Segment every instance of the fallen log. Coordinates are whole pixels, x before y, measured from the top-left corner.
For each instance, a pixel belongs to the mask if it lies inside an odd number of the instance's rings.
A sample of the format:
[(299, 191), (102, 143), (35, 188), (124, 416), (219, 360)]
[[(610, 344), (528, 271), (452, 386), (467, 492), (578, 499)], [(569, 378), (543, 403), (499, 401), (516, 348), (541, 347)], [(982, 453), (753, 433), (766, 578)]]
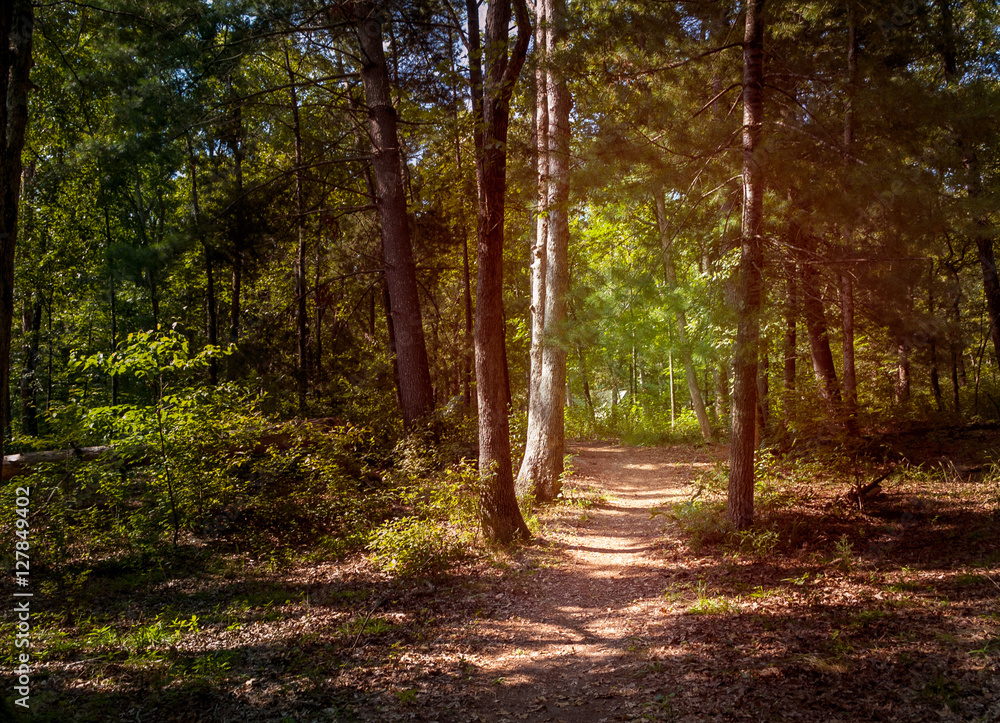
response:
[[(76, 447), (69, 449), (28, 452), (4, 456), (0, 473), (0, 480), (5, 481), (30, 472), (32, 468), (42, 464), (55, 463), (75, 459), (85, 462), (92, 462), (104, 456), (108, 459), (116, 459), (115, 446)], [(272, 429), (263, 434), (252, 445), (231, 447), (227, 451), (232, 454), (246, 452), (256, 456), (264, 455), (268, 449), (287, 450), (296, 445), (295, 435), (290, 431), (276, 431)], [(343, 423), (340, 418), (331, 417), (305, 420), (300, 425), (322, 431), (331, 429)], [(149, 461), (150, 455), (136, 455), (133, 449), (126, 462), (131, 465), (141, 464)]]
[(31, 468), (42, 464), (60, 462), (72, 459), (78, 459), (84, 461), (93, 461), (112, 450), (112, 446), (96, 446), (77, 448), (23, 453), (4, 456), (2, 466), (2, 481), (27, 473)]

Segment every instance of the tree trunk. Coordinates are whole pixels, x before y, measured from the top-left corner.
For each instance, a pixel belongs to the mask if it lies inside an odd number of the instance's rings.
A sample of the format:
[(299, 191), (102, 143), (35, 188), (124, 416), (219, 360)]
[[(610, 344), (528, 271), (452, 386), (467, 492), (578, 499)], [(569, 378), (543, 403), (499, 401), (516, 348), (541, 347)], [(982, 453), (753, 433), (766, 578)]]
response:
[[(244, 152), (243, 141), (242, 113), (241, 106), (237, 103), (234, 114), (234, 127), (229, 144), (234, 160), (237, 200), (233, 207), (234, 216), (233, 221), (231, 294), (229, 340), (230, 344), (238, 344), (240, 335), (242, 278), (243, 274), (245, 238), (246, 229), (244, 214), (243, 172), (242, 165)], [(233, 355), (228, 358), (227, 371), (228, 380), (232, 381), (236, 378), (239, 366), (237, 356)]]
[(18, 209), (21, 186), (22, 166), (21, 154), (23, 150), (28, 119), (28, 94), (34, 20), (32, 3), (27, 0), (15, 0), (4, 3), (0, 11), (0, 447), (4, 444), (9, 434), (9, 420), (11, 416), (9, 380), (12, 323), (14, 315), (14, 270), (18, 223)]
[(26, 434), (33, 437), (38, 435), (37, 399), (38, 382), (37, 377), (39, 342), (43, 308), (41, 297), (33, 291), (31, 304), (25, 303), (22, 318), (24, 368), (21, 375), (20, 385), (22, 431)]
[(536, 0), (535, 37), (536, 77), (535, 130), (537, 181), (536, 218), (533, 243), (530, 249), (529, 271), (530, 289), (530, 335), (528, 397), (528, 448), (532, 446), (531, 437), (533, 431), (538, 432), (537, 424), (533, 426), (530, 420), (539, 413), (533, 410), (533, 400), (538, 400), (542, 377), (542, 368), (546, 279), (546, 246), (548, 238), (549, 148), (549, 117), (547, 75), (547, 34), (546, 30), (549, 0)]
[(409, 429), (433, 409), (433, 394), (423, 328), (403, 183), (395, 110), (390, 99), (390, 88), (384, 52), (381, 15), (374, 3), (358, 3), (355, 7), (356, 28), (361, 56), (361, 78), (364, 86), (369, 118), (369, 133), (371, 138), (377, 209), (381, 225), (385, 264), (385, 274), (392, 310), (404, 428)]
[(716, 392), (715, 401), (715, 407), (716, 415), (719, 420), (724, 420), (729, 412), (730, 401), (729, 372), (729, 363), (723, 360), (719, 365), (715, 373), (715, 388)]
[[(1000, 366), (1000, 284), (994, 250), (993, 239), (989, 232), (988, 220), (983, 215), (977, 215), (974, 220), (975, 226), (974, 237), (981, 269), (989, 324), (989, 337), (992, 341), (996, 362)], [(942, 41), (941, 45), (946, 83), (952, 84), (959, 75), (958, 59), (950, 0), (940, 0), (939, 5), (942, 17)], [(982, 180), (979, 162), (975, 147), (970, 144), (964, 128), (958, 132), (958, 142), (966, 175), (966, 185), (968, 197), (974, 200), (982, 196)]]
[(746, 19), (743, 52), (743, 197), (740, 270), (740, 283), (738, 293), (738, 324), (735, 348), (735, 370), (727, 513), (729, 521), (739, 530), (753, 525), (755, 426), (757, 406), (757, 375), (762, 285), (763, 177), (758, 148), (762, 132), (764, 75), (763, 70), (764, 0), (747, 0), (745, 7)]
[(790, 259), (785, 261), (786, 291), (784, 308), (785, 324), (783, 355), (783, 426), (790, 417), (793, 409), (796, 384), (797, 362), (797, 321), (798, 305), (795, 261)]
[(286, 71), (289, 78), (289, 89), (295, 160), (295, 188), (296, 208), (297, 252), (295, 267), (295, 295), (297, 315), (297, 377), (298, 407), (300, 416), (306, 416), (306, 398), (308, 386), (308, 333), (306, 263), (306, 217), (303, 176), (304, 172), (300, 115), (295, 78), (287, 48), (284, 53)]
[[(518, 479), (518, 486), (532, 489), (536, 498), (541, 501), (554, 500), (560, 492), (564, 455), (564, 414), (566, 395), (566, 354), (564, 336), (567, 314), (566, 298), (568, 286), (570, 106), (571, 99), (561, 71), (548, 57), (539, 59), (545, 78), (545, 109), (539, 108), (539, 162), (538, 166), (539, 210), (532, 287), (532, 392), (528, 412), (528, 440)], [(555, 52), (565, 40), (565, 0), (539, 0), (536, 37), (544, 36), (543, 47), (548, 55)]]
[(961, 326), (960, 306), (961, 296), (961, 287), (956, 271), (951, 269), (956, 279), (956, 292), (952, 306), (953, 326), (949, 334), (949, 347), (953, 410), (956, 416), (961, 415), (961, 409), (959, 389), (960, 365), (962, 357)]
[(314, 301), (315, 305), (314, 360), (315, 379), (318, 385), (324, 378), (323, 359), (323, 322), (324, 310), (328, 303), (325, 289), (321, 290), (324, 296), (320, 298), (322, 279), (322, 268), (323, 254), (322, 231), (321, 227), (317, 230), (314, 260), (314, 287), (317, 295)]
[[(203, 237), (201, 243), (204, 255), (206, 275), (206, 297), (207, 317), (206, 334), (209, 345), (214, 346), (218, 343), (218, 325), (212, 252)], [(197, 162), (191, 142), (189, 137), (187, 141), (191, 179), (192, 207), (194, 229), (197, 236), (202, 236), (199, 196), (199, 187), (197, 181)], [(211, 386), (216, 386), (218, 382), (218, 366), (214, 355), (209, 361), (209, 377)]]
[(987, 223), (985, 219), (977, 219), (976, 223), (977, 227), (975, 240), (983, 277), (983, 282), (989, 325), (989, 336), (993, 344), (996, 362), (1000, 367), (1000, 282), (995, 258), (993, 240), (987, 230)]
[(910, 376), (909, 353), (909, 344), (904, 338), (898, 341), (897, 352), (897, 370), (896, 401), (900, 404), (904, 404), (908, 402), (910, 397)]
[(843, 377), (843, 383), (845, 410), (848, 419), (852, 419), (856, 415), (857, 403), (857, 393), (854, 344), (854, 312), (853, 283), (849, 272), (840, 274), (839, 281), (842, 323)]
[(596, 415), (590, 388), (585, 356), (581, 347), (577, 346), (577, 352), (580, 362), (580, 369), (584, 396), (588, 409), (590, 419), (592, 426), (596, 421)]
[[(704, 401), (698, 382), (687, 331), (686, 311), (679, 307), (675, 312), (675, 324), (677, 332), (678, 345), (685, 371), (689, 394), (699, 425), (702, 436), (706, 443), (712, 443), (714, 439)], [(655, 194), (655, 211), (661, 246), (668, 293), (673, 292), (677, 287), (677, 277), (672, 252), (672, 242), (669, 231), (664, 197), (662, 189)]]
[[(930, 382), (931, 390), (934, 397), (938, 412), (943, 412), (944, 407), (937, 362), (937, 340), (933, 335), (929, 342)], [(928, 276), (928, 314), (930, 318), (934, 318), (935, 312), (934, 286), (935, 278), (933, 260), (930, 265)]]
[[(853, 286), (850, 269), (846, 269), (839, 277), (839, 287), (841, 303), (843, 374), (844, 411), (848, 425), (853, 425), (857, 409), (857, 392), (854, 341), (854, 309)], [(848, 32), (847, 77), (848, 82), (847, 97), (844, 119), (844, 136), (845, 164), (850, 164), (853, 150), (855, 129), (854, 114), (854, 99), (857, 77), (857, 59), (859, 46), (857, 36), (857, 15), (854, 0), (848, 0)], [(845, 228), (843, 236), (848, 253), (853, 245), (853, 229)]]
[[(488, 5), (485, 38), (486, 77), (482, 91), (482, 116), (477, 120), (483, 134), (481, 151), (477, 153), (477, 176), (479, 180), (479, 207), (477, 227), (478, 272), (475, 329), (475, 357), (479, 419), (479, 472), (481, 479), (480, 515), (485, 538), (490, 542), (506, 544), (517, 538), (530, 538), (530, 532), (518, 508), (511, 462), (505, 362), (506, 358), (502, 286), (507, 140), (511, 94), (525, 58), (531, 34), (530, 22), (524, 0), (513, 0), (518, 32), (517, 41), (508, 59), (508, 27), (512, 8), (510, 0), (495, 0)], [(477, 22), (470, 16), (470, 26)]]
[(803, 311), (809, 339), (813, 369), (820, 395), (825, 401), (839, 406), (841, 395), (829, 340), (822, 293), (823, 280), (816, 266), (816, 256), (813, 239), (793, 221), (790, 225), (793, 243), (802, 255), (799, 265), (800, 269)]
[[(473, 320), (468, 243), (468, 232), (466, 220), (465, 189), (463, 184), (455, 189), (459, 194), (457, 199), (458, 207), (458, 225), (457, 232), (462, 242), (462, 282), (464, 317), (465, 321), (461, 353), (461, 364), (459, 386), (465, 410), (471, 409), (472, 356), (473, 340)], [(452, 86), (455, 154), (456, 168), (461, 179), (462, 160), (459, 115), (460, 100), (455, 82)], [(454, 53), (451, 60), (453, 75), (455, 71)], [(478, 53), (478, 27), (477, 29), (476, 45)], [(449, 42), (453, 38), (449, 30)], [(470, 55), (472, 45), (470, 41)]]
[(768, 352), (765, 343), (761, 350), (759, 365), (757, 396), (758, 394), (758, 408), (758, 439), (765, 437), (769, 431), (770, 423), (770, 381), (769, 377), (770, 371), (770, 361)]

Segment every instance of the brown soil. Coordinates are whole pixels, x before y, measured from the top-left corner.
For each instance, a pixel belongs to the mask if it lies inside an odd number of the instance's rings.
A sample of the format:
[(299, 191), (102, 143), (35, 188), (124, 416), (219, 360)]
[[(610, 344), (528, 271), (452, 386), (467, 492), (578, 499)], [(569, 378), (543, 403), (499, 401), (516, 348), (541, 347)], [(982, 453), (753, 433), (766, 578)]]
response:
[[(817, 472), (807, 480), (790, 480), (782, 504), (760, 506), (763, 528), (778, 530), (782, 543), (765, 556), (712, 544), (693, 552), (690, 538), (662, 511), (692, 496), (694, 478), (726, 456), (724, 447), (633, 448), (589, 443), (578, 448), (564, 503), (543, 510), (541, 540), (504, 556), (467, 561), (443, 576), (394, 582), (376, 577), (366, 562), (299, 564), (285, 571), (242, 560), (238, 569), (165, 581), (117, 612), (120, 620), (147, 619), (167, 604), (180, 619), (198, 613), (201, 629), (170, 648), (165, 661), (147, 664), (68, 653), (39, 666), (38, 703), (60, 713), (52, 720), (230, 721), (453, 721), (457, 722), (748, 721), (1000, 721), (1000, 520), (996, 511), (999, 491), (960, 474), (891, 478), (862, 513), (843, 504), (844, 483)], [(221, 663), (198, 677), (196, 660)], [(171, 666), (189, 671), (180, 677), (164, 672)]]
[[(402, 660), (425, 674), (397, 682), (387, 706), (365, 712), (370, 720), (591, 722), (665, 720), (688, 721), (919, 721), (1000, 720), (1000, 686), (997, 524), (979, 515), (974, 499), (950, 506), (946, 498), (960, 495), (945, 481), (902, 482), (880, 498), (879, 507), (894, 523), (840, 508), (843, 486), (824, 489), (821, 478), (796, 494), (797, 504), (784, 510), (802, 541), (764, 557), (727, 554), (717, 548), (693, 554), (676, 528), (650, 513), (691, 497), (693, 477), (726, 455), (723, 447), (641, 449), (604, 445), (576, 447), (575, 472), (568, 485), (606, 491), (608, 500), (591, 508), (558, 507), (546, 516), (545, 544), (521, 558), (515, 572), (456, 603), (465, 610), (452, 625)], [(952, 526), (959, 519), (979, 532), (979, 544), (959, 538)], [(835, 540), (853, 540), (850, 559), (835, 559)]]

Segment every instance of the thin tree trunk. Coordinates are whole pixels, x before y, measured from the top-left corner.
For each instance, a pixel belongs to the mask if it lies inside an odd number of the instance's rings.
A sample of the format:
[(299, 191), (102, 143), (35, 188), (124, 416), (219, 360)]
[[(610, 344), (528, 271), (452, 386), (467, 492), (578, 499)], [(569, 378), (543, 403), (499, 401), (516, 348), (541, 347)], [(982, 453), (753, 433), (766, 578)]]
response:
[[(854, 340), (854, 310), (853, 287), (850, 269), (846, 269), (839, 277), (839, 286), (841, 305), (844, 409), (848, 426), (853, 426), (857, 408), (857, 393)], [(850, 164), (853, 151), (855, 129), (854, 114), (854, 97), (857, 79), (858, 50), (856, 9), (854, 0), (848, 0), (848, 37), (847, 70), (848, 89), (844, 120), (844, 135), (845, 163)], [(845, 227), (844, 232), (845, 247), (849, 251), (853, 245), (854, 230)]]
[(764, 0), (748, 0), (745, 4), (745, 30), (743, 52), (743, 202), (737, 337), (734, 351), (735, 371), (727, 514), (729, 520), (736, 529), (745, 529), (753, 525), (754, 462), (757, 395), (757, 376), (762, 284), (763, 253), (762, 248), (764, 182), (758, 149), (762, 131), (764, 74), (763, 70)]
[(896, 401), (901, 404), (908, 403), (910, 396), (910, 375), (909, 352), (909, 344), (904, 338), (898, 341), (897, 350), (897, 370)]
[(841, 307), (843, 363), (843, 382), (845, 409), (848, 419), (855, 417), (857, 406), (857, 392), (854, 341), (855, 332), (854, 323), (854, 310), (853, 283), (849, 272), (840, 274), (839, 281)]
[(361, 56), (361, 76), (367, 103), (378, 211), (381, 225), (385, 264), (385, 275), (392, 308), (404, 427), (408, 429), (433, 410), (433, 391), (426, 348), (403, 184), (396, 115), (390, 99), (390, 88), (383, 46), (382, 22), (375, 3), (358, 3), (355, 7), (356, 28)]
[[(243, 171), (242, 164), (244, 156), (242, 114), (241, 106), (237, 104), (235, 109), (234, 128), (230, 141), (230, 147), (234, 160), (237, 200), (234, 206), (230, 317), (229, 340), (230, 344), (239, 344), (240, 335), (242, 278), (243, 274), (245, 238), (244, 200), (243, 195)], [(238, 369), (237, 357), (233, 355), (228, 358), (227, 375), (230, 381), (235, 380)]]
[[(114, 276), (114, 270), (109, 264), (108, 270), (109, 276), (109, 303), (111, 327), (111, 349), (116, 351), (118, 338), (117, 329), (117, 295)], [(107, 249), (111, 248), (112, 240), (109, 211), (105, 206), (103, 212)], [(119, 380), (118, 374), (111, 374), (111, 391), (112, 405), (116, 406), (118, 402)], [(51, 360), (49, 366), (49, 383), (51, 383)], [(51, 340), (51, 310), (49, 316), (50, 336)], [(49, 397), (47, 393), (46, 410), (49, 405)], [(50, 343), (50, 357), (51, 355), (51, 341)]]
[(721, 421), (724, 420), (729, 413), (730, 400), (729, 373), (729, 364), (721, 361), (715, 373), (715, 409), (717, 418)]
[[(231, 344), (238, 344), (240, 336), (241, 299), (243, 264), (242, 250), (237, 249), (234, 255), (231, 282), (231, 299), (229, 340)], [(232, 381), (235, 377), (235, 366), (230, 356), (229, 377)]]
[(938, 412), (942, 412), (944, 408), (942, 392), (940, 384), (939, 373), (937, 365), (937, 358), (936, 343), (932, 340), (930, 343), (930, 359), (931, 363), (930, 380), (932, 393), (935, 399)]
[(295, 158), (295, 189), (296, 207), (297, 251), (295, 270), (295, 292), (297, 315), (297, 377), (298, 407), (300, 416), (306, 416), (306, 400), (308, 385), (308, 351), (307, 347), (308, 335), (306, 264), (306, 227), (304, 189), (304, 170), (300, 116), (295, 75), (292, 69), (287, 47), (284, 51), (285, 66), (289, 79), (289, 90)]
[(577, 352), (580, 362), (580, 369), (584, 396), (587, 406), (592, 426), (596, 420), (596, 415), (590, 388), (585, 356), (581, 347), (577, 346)]
[(1000, 367), (1000, 282), (995, 258), (993, 240), (987, 229), (987, 223), (985, 219), (976, 219), (977, 229), (975, 236), (975, 240), (983, 278), (983, 284), (989, 324), (989, 336), (993, 344), (996, 362)]
[[(212, 254), (208, 244), (203, 237), (201, 243), (205, 260), (206, 278), (206, 292), (207, 324), (206, 333), (209, 345), (213, 346), (217, 345), (218, 337), (218, 326), (213, 263)], [(194, 228), (197, 235), (202, 236), (199, 196), (199, 189), (197, 181), (197, 164), (192, 145), (189, 138), (187, 142), (191, 179), (192, 207)], [(214, 356), (209, 359), (209, 376), (211, 385), (216, 386), (218, 382), (218, 366)]]
[(960, 366), (962, 356), (960, 303), (961, 299), (961, 286), (958, 280), (956, 271), (951, 269), (956, 278), (956, 293), (952, 306), (953, 326), (949, 334), (949, 350), (953, 409), (956, 416), (961, 415), (961, 408), (959, 388)]
[(323, 339), (322, 335), (324, 310), (326, 305), (326, 293), (324, 289), (324, 299), (320, 299), (322, 272), (322, 230), (317, 230), (314, 260), (314, 285), (317, 295), (315, 301), (316, 314), (315, 325), (315, 358), (314, 362), (315, 376), (318, 384), (324, 378), (324, 372), (322, 363), (323, 357)]
[(796, 385), (797, 359), (797, 319), (798, 307), (796, 273), (796, 268), (794, 260), (787, 260), (785, 265), (786, 281), (786, 291), (784, 308), (785, 324), (783, 355), (783, 414), (785, 422), (789, 419), (793, 410)]
[[(531, 422), (540, 413), (534, 408), (538, 402), (542, 380), (542, 363), (544, 340), (547, 245), (548, 235), (549, 156), (549, 115), (547, 73), (547, 34), (546, 29), (549, 0), (536, 0), (535, 51), (536, 64), (535, 77), (536, 96), (535, 111), (535, 129), (537, 180), (537, 195), (533, 243), (530, 250), (529, 270), (530, 288), (530, 326), (528, 405), (528, 450), (536, 443), (531, 437), (538, 432), (538, 425)], [(519, 485), (523, 479), (524, 464), (522, 460), (522, 473), (518, 474)]]
[[(934, 397), (938, 412), (942, 412), (944, 407), (937, 363), (937, 340), (932, 336), (929, 343), (930, 371), (930, 380), (931, 390)], [(928, 276), (928, 315), (933, 319), (935, 312), (934, 285), (935, 277), (933, 260), (930, 265)]]
[(792, 221), (790, 230), (793, 242), (802, 254), (800, 265), (803, 312), (809, 338), (813, 369), (820, 394), (824, 400), (838, 406), (841, 400), (840, 390), (829, 340), (822, 293), (823, 282), (815, 263), (815, 251), (812, 238), (800, 229), (796, 223)]
[[(570, 97), (562, 72), (545, 56), (538, 61), (545, 78), (544, 93), (539, 86), (538, 136), (539, 148), (538, 180), (539, 202), (536, 247), (533, 257), (532, 305), (534, 309), (532, 324), (532, 393), (528, 413), (528, 442), (518, 477), (518, 486), (531, 488), (539, 501), (552, 501), (560, 493), (564, 451), (564, 412), (566, 396), (566, 352), (563, 339), (567, 315), (566, 297), (568, 286)], [(543, 37), (543, 47), (548, 55), (555, 52), (565, 40), (565, 0), (539, 0), (536, 38)]]
[[(458, 231), (462, 244), (463, 273), (462, 278), (463, 302), (465, 318), (464, 333), (461, 354), (460, 389), (465, 410), (471, 409), (472, 356), (473, 348), (473, 320), (468, 242), (468, 231), (466, 219), (465, 188), (460, 186), (458, 200)], [(457, 87), (454, 83), (452, 87), (455, 155), (456, 167), (461, 179), (462, 169), (462, 161), (459, 116), (459, 108), (461, 101), (458, 95)], [(453, 55), (451, 59), (453, 74), (455, 68)], [(449, 30), (449, 39), (451, 42), (451, 34)], [(478, 30), (476, 46), (478, 46)]]
[[(690, 398), (699, 423), (701, 433), (705, 443), (712, 443), (714, 439), (704, 401), (698, 382), (687, 331), (686, 311), (679, 307), (675, 312), (675, 324), (679, 349), (685, 372)], [(678, 285), (672, 250), (663, 190), (659, 190), (655, 195), (655, 211), (661, 246), (661, 250), (668, 292), (673, 292)]]
[(37, 376), (39, 344), (43, 307), (41, 297), (33, 291), (31, 303), (25, 303), (22, 319), (22, 334), (24, 365), (20, 381), (21, 412), (22, 428), (24, 433), (33, 437), (38, 435), (37, 397), (38, 382)]
[[(478, 119), (483, 134), (481, 152), (477, 153), (477, 176), (479, 180), (479, 208), (477, 228), (478, 271), (475, 329), (475, 352), (479, 419), (479, 471), (481, 478), (480, 514), (485, 539), (505, 545), (517, 538), (530, 538), (530, 532), (518, 508), (511, 462), (505, 361), (506, 357), (502, 286), (507, 139), (511, 95), (525, 58), (531, 34), (530, 21), (524, 0), (513, 0), (518, 30), (516, 43), (508, 58), (508, 27), (512, 7), (509, 0), (495, 0), (488, 5), (485, 38), (486, 77), (482, 93), (482, 114)], [(469, 15), (470, 27), (479, 22)]]

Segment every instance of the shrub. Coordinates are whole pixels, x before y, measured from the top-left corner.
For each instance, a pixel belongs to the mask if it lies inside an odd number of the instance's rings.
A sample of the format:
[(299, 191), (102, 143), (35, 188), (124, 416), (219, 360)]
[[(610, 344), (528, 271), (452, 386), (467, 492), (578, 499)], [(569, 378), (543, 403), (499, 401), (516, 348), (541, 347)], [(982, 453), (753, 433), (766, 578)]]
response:
[(674, 443), (697, 443), (702, 439), (697, 417), (692, 409), (679, 408), (671, 421), (669, 405), (657, 399), (643, 398), (611, 407), (596, 408), (592, 418), (588, 408), (577, 405), (568, 407), (566, 411), (566, 431), (568, 436), (586, 438), (591, 437), (620, 439), (623, 443), (636, 446), (653, 446)]
[(383, 571), (403, 576), (425, 573), (438, 569), (461, 554), (463, 549), (460, 536), (439, 521), (412, 517), (402, 517), (385, 522), (370, 533), (367, 544), (373, 561)]

